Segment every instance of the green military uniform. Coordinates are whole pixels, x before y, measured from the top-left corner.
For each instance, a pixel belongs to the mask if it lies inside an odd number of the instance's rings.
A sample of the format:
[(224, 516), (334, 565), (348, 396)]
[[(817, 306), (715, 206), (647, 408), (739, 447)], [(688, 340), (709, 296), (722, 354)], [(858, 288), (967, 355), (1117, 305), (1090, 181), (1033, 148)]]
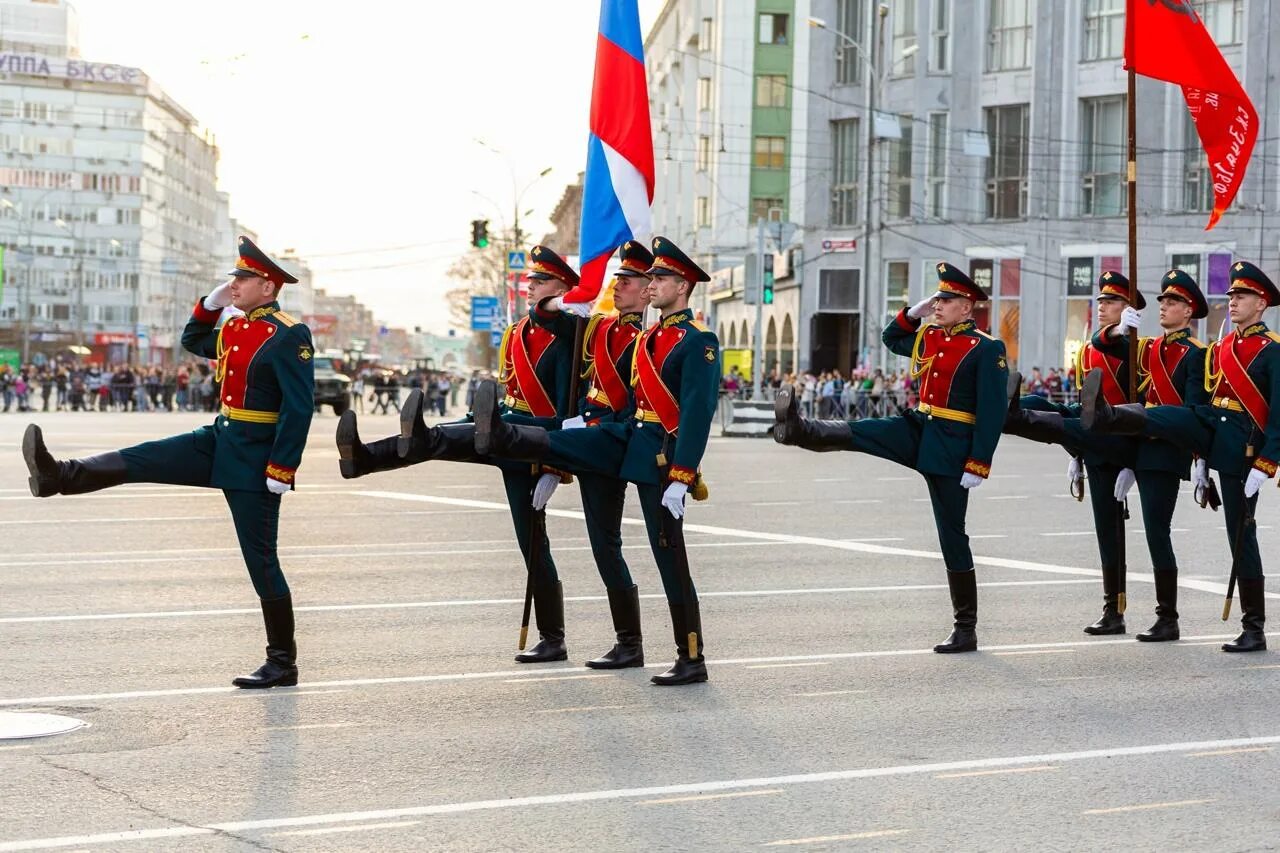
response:
[[(881, 340), (893, 353), (910, 358), (912, 374), (920, 383), (920, 407), (900, 416), (846, 421), (805, 420), (798, 416), (794, 389), (784, 388), (776, 402), (775, 441), (818, 451), (843, 450), (867, 453), (921, 472), (927, 484), (955, 611), (955, 631), (946, 642), (935, 647), (936, 652), (976, 651), (976, 585), (973, 561), (965, 528), (968, 490), (988, 477), (1007, 408), (1007, 367), (1003, 343), (978, 329), (971, 319), (947, 328), (921, 322), (904, 309), (886, 326)], [(988, 296), (957, 268), (943, 262), (938, 265), (939, 290), (934, 299), (964, 298), (977, 302)]]
[[(589, 541), (598, 571), (606, 588), (617, 641), (610, 651), (585, 663), (589, 668), (610, 669), (644, 666), (638, 590), (622, 552), (621, 529), (627, 482), (612, 475), (576, 469)], [(587, 321), (581, 354), (583, 391), (577, 402), (578, 421), (564, 425), (592, 428), (605, 424), (628, 424), (634, 417), (635, 407), (630, 382), (636, 342), (643, 330), (641, 313), (633, 312), (611, 316), (593, 314)], [(619, 248), (620, 265), (616, 277), (644, 278), (654, 256), (638, 241), (628, 241)], [(575, 340), (579, 320), (565, 311), (550, 311), (536, 306), (532, 315), (534, 321), (547, 326), (560, 339)]]
[[(715, 334), (694, 319), (688, 308), (671, 312), (638, 339), (630, 381), (636, 409), (628, 422), (603, 422), (592, 428), (551, 432), (514, 428), (513, 424), (492, 419), (494, 387), (488, 383), (476, 392), (477, 450), (508, 458), (524, 459), (576, 473), (596, 473), (636, 484), (651, 546), (669, 604), (677, 646), (677, 660), (670, 671), (653, 679), (656, 684), (681, 684), (706, 680), (699, 605), (689, 572), (681, 525), (664, 504), (664, 498), (679, 483), (678, 493), (690, 487), (696, 499), (704, 496), (698, 472), (717, 406), (720, 370), (719, 344)], [(675, 276), (693, 284), (710, 278), (669, 240), (660, 236), (653, 241), (654, 262), (649, 275)]]
[[(222, 489), (230, 509), (245, 563), (262, 605), (268, 638), (267, 661), (254, 675), (235, 680), (238, 687), (265, 687), (296, 684), (297, 674), (291, 594), (279, 563), (276, 547), (281, 494), (293, 488), (314, 410), (313, 344), (308, 328), (284, 312), (274, 300), (244, 313), (199, 301), (181, 336), (185, 349), (202, 358), (217, 359), (216, 375), (221, 384), (221, 410), (213, 423), (184, 434), (82, 459), (56, 461), (45, 449), (39, 427), (31, 425), (24, 440), (24, 452), (31, 475), (31, 489), (38, 496), (85, 493), (125, 483), (157, 483)], [(280, 284), (297, 282), (243, 236), (235, 276), (261, 278)]]
[[(1127, 437), (1092, 435), (1085, 431), (1079, 420), (1080, 406), (1052, 403), (1036, 395), (1025, 395), (1012, 408), (1004, 426), (1005, 433), (1063, 446), (1072, 456), (1082, 459), (1087, 476), (1088, 489), (1100, 559), (1104, 593), (1104, 606), (1101, 618), (1084, 629), (1086, 633), (1097, 635), (1123, 634), (1126, 630), (1123, 614), (1124, 574), (1124, 505), (1115, 499), (1116, 483), (1122, 470), (1135, 468), (1138, 445)], [(1127, 343), (1122, 339), (1117, 345), (1110, 341), (1111, 326), (1099, 330), (1077, 354), (1076, 367), (1077, 385), (1090, 370), (1098, 369), (1104, 378), (1107, 398), (1117, 403), (1126, 401), (1130, 366)], [(1140, 310), (1145, 307), (1145, 299), (1120, 272), (1106, 271), (1099, 276), (1097, 299), (1120, 299)]]
[[(1082, 421), (1085, 427), (1107, 434), (1142, 435), (1166, 440), (1202, 458), (1220, 475), (1227, 533), (1239, 581), (1243, 631), (1238, 639), (1222, 647), (1229, 652), (1253, 651), (1266, 649), (1264, 575), (1252, 518), (1258, 495), (1245, 496), (1250, 479), (1256, 485), (1274, 475), (1280, 455), (1280, 406), (1272, 407), (1272, 401), (1280, 401), (1280, 337), (1260, 322), (1232, 332), (1206, 350), (1204, 387), (1211, 401), (1193, 406), (1158, 405), (1149, 409), (1137, 404), (1113, 406), (1101, 393), (1101, 377), (1090, 375), (1082, 395)], [(1254, 293), (1264, 298), (1268, 306), (1280, 305), (1280, 292), (1266, 275), (1253, 264), (1241, 261), (1232, 266), (1230, 292)]]
[[(541, 662), (567, 659), (564, 637), (563, 592), (540, 515), (531, 506), (532, 491), (544, 468), (478, 455), (474, 448), (474, 425), (469, 417), (459, 422), (428, 427), (423, 418), (425, 398), (420, 388), (413, 390), (400, 411), (401, 434), (365, 444), (360, 441), (354, 412), (343, 413), (336, 434), (342, 477), (353, 478), (433, 460), (454, 461), (493, 465), (500, 469), (517, 538), (526, 566), (534, 568), (533, 591), (540, 642), (532, 649), (517, 656), (517, 662)], [(501, 416), (510, 423), (556, 429), (575, 407), (570, 395), (573, 355), (573, 333), (561, 338), (531, 313), (505, 329), (499, 351), (499, 378), (505, 389)], [(557, 279), (573, 286), (579, 276), (556, 252), (544, 246), (535, 246), (530, 250), (529, 278)]]

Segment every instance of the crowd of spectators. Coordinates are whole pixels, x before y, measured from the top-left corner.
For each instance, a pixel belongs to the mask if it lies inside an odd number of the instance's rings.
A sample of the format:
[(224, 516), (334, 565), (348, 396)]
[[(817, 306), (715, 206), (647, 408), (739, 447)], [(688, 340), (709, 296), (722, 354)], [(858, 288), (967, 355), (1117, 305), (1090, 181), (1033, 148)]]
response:
[(0, 364), (0, 392), (4, 412), (15, 411), (212, 411), (218, 398), (217, 382), (210, 367), (204, 362), (193, 360), (174, 367), (134, 367), (126, 364), (104, 365), (74, 361), (62, 361), (41, 365), (29, 364), (18, 368)]
[[(895, 415), (918, 404), (918, 384), (907, 369), (885, 371), (879, 368), (871, 369), (862, 367), (846, 377), (839, 370), (783, 374), (776, 368), (763, 378), (762, 386), (770, 400), (783, 384), (792, 385), (800, 389), (800, 405), (804, 417), (852, 419)], [(1023, 393), (1038, 395), (1055, 402), (1069, 403), (1075, 401), (1074, 370), (1051, 368), (1045, 373), (1034, 366), (1024, 379)], [(744, 377), (736, 365), (722, 378), (722, 395), (734, 399), (749, 399), (753, 390), (752, 382)]]

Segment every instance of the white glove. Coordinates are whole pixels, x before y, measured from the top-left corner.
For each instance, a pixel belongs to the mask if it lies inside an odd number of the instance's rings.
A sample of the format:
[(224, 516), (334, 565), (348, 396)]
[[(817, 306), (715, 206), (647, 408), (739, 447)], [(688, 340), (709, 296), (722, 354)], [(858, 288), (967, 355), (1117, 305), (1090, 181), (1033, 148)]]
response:
[(675, 519), (680, 519), (685, 515), (684, 498), (688, 490), (688, 486), (680, 482), (671, 482), (663, 493), (661, 503), (671, 514)]
[(231, 288), (231, 281), (228, 281), (215, 288), (209, 295), (204, 298), (203, 303), (205, 309), (211, 311), (217, 310), (228, 307), (232, 304)]
[(1244, 495), (1246, 499), (1251, 498), (1256, 495), (1263, 484), (1268, 481), (1269, 477), (1266, 473), (1256, 468), (1251, 468), (1244, 485)]
[(1197, 491), (1208, 487), (1209, 479), (1207, 464), (1207, 460), (1203, 459), (1198, 459), (1193, 462), (1191, 473), (1191, 478), (1193, 489)]
[(1136, 474), (1131, 468), (1124, 468), (1118, 474), (1113, 492), (1113, 496), (1117, 502), (1123, 502), (1130, 490), (1136, 482)]
[(266, 485), (269, 491), (274, 494), (284, 494), (291, 490), (291, 485), (271, 478), (266, 478)]
[(1122, 311), (1116, 334), (1119, 335), (1127, 335), (1130, 329), (1135, 330), (1139, 328), (1141, 320), (1141, 313), (1130, 305)]
[(590, 316), (593, 306), (593, 302), (589, 301), (585, 302), (580, 302), (566, 301), (558, 298), (561, 304), (560, 306), (562, 311), (575, 317), (586, 318)]
[(908, 316), (914, 319), (921, 319), (932, 313), (934, 297), (930, 296), (912, 306), (908, 311)]
[(963, 472), (961, 480), (961, 486), (965, 489), (972, 489), (981, 485), (985, 480), (978, 475), (970, 472)]
[(1082, 471), (1081, 468), (1081, 462), (1080, 457), (1072, 456), (1069, 463), (1068, 470), (1069, 485), (1074, 485), (1074, 483), (1080, 479)]
[(539, 478), (533, 489), (532, 498), (532, 507), (536, 512), (544, 509), (560, 483), (560, 475), (545, 472)]
[(577, 429), (586, 427), (586, 423), (583, 417), (579, 416), (575, 416), (575, 417), (564, 420), (561, 425), (561, 430), (566, 430)]

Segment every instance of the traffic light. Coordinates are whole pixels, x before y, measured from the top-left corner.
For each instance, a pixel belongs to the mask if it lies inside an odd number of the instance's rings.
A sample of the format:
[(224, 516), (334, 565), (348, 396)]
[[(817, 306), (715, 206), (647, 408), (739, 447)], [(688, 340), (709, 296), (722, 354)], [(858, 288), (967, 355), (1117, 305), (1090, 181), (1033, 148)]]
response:
[(472, 232), (471, 245), (476, 248), (486, 248), (489, 244), (489, 238), (487, 228), (488, 224), (488, 220), (473, 220), (471, 224)]
[(764, 262), (762, 296), (762, 304), (766, 305), (770, 305), (774, 303), (774, 255), (771, 253), (766, 253), (763, 258)]

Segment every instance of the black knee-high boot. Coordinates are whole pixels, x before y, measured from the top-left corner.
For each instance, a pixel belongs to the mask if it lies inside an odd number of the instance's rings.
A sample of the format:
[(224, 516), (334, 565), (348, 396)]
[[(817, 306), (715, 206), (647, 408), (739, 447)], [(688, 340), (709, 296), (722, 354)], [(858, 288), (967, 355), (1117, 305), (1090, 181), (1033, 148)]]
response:
[(411, 463), (400, 458), (397, 452), (398, 438), (393, 436), (366, 445), (360, 440), (355, 412), (348, 410), (341, 415), (336, 433), (340, 472), (344, 479), (353, 479), (377, 472), (404, 467)]
[(400, 411), (401, 434), (395, 438), (395, 452), (403, 461), (402, 465), (410, 465), (432, 460), (463, 461), (475, 458), (474, 442), (475, 426), (469, 423), (450, 423), (427, 427), (424, 418), (425, 397), (421, 389), (413, 389)]
[(1104, 566), (1102, 570), (1104, 591), (1104, 612), (1099, 620), (1083, 629), (1085, 633), (1092, 635), (1117, 635), (1126, 633), (1126, 626), (1124, 616), (1119, 612), (1118, 605), (1119, 575), (1121, 569), (1117, 566), (1108, 567)]
[(1082, 387), (1080, 396), (1081, 408), (1080, 420), (1083, 427), (1088, 430), (1105, 434), (1124, 435), (1140, 435), (1143, 431), (1147, 419), (1144, 405), (1140, 403), (1130, 403), (1113, 406), (1107, 403), (1103, 395), (1103, 375), (1101, 369), (1094, 369), (1088, 374)]
[(954, 629), (946, 641), (935, 646), (933, 650), (938, 653), (956, 653), (977, 651), (976, 627), (977, 609), (976, 572), (971, 570), (964, 572), (947, 572), (947, 576), (954, 613)]
[[(670, 604), (669, 608), (672, 620), (673, 632), (677, 648), (675, 661), (668, 671), (651, 677), (651, 683), (660, 686), (675, 686), (708, 681), (708, 676), (703, 653), (703, 635), (701, 627), (699, 603), (695, 600), (690, 604)], [(691, 657), (689, 647), (689, 633), (696, 634), (696, 657)]]
[(595, 669), (616, 669), (644, 666), (638, 590), (636, 584), (624, 589), (608, 589), (608, 598), (617, 641), (612, 649), (600, 657), (586, 662), (587, 667)]
[(1137, 640), (1145, 642), (1158, 642), (1177, 641), (1180, 637), (1177, 607), (1177, 571), (1154, 571), (1157, 606), (1157, 621), (1146, 631), (1136, 635)]
[(62, 461), (55, 460), (44, 444), (41, 428), (32, 423), (26, 430), (23, 440), (23, 456), (29, 470), (29, 486), (33, 496), (46, 497), (58, 494), (82, 494), (122, 484), (126, 481), (127, 471), (124, 460), (119, 452), (114, 451), (85, 458)]
[(267, 637), (266, 660), (253, 674), (233, 679), (233, 685), (240, 688), (253, 689), (269, 688), (277, 686), (295, 686), (298, 681), (298, 670), (296, 664), (296, 646), (294, 638), (294, 620), (291, 595), (278, 599), (262, 600), (261, 604)]
[(473, 407), (473, 418), (475, 423), (474, 444), (475, 451), (481, 455), (490, 455), (518, 461), (536, 462), (541, 460), (549, 450), (549, 438), (547, 430), (534, 426), (509, 424), (502, 419), (498, 404), (499, 390), (497, 383), (491, 380), (485, 380), (478, 386)]
[(772, 434), (777, 443), (820, 452), (852, 449), (852, 435), (848, 423), (843, 420), (816, 420), (799, 417), (798, 402), (794, 386), (783, 386), (775, 398), (775, 423)]
[(1241, 623), (1243, 630), (1237, 639), (1222, 646), (1224, 652), (1244, 652), (1261, 651), (1267, 648), (1264, 629), (1265, 617), (1265, 591), (1263, 578), (1240, 578), (1238, 582), (1240, 604), (1242, 611)]
[(537, 663), (567, 660), (567, 651), (565, 637), (562, 584), (558, 581), (551, 583), (540, 583), (534, 586), (533, 599), (536, 623), (540, 640), (531, 650), (517, 654), (515, 661), (521, 663)]

